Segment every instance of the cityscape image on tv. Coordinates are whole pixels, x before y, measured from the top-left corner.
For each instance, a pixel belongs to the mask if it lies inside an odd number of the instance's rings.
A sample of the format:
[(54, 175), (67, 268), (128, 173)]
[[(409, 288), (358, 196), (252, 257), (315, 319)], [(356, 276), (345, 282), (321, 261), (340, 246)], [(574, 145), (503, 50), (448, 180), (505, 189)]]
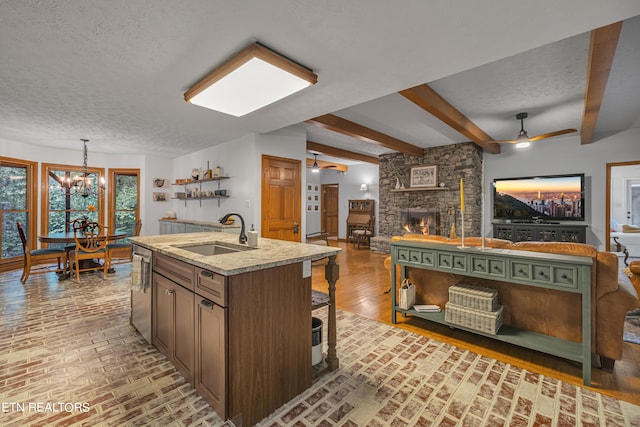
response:
[(572, 176), (560, 176), (535, 178), (495, 179), (494, 217), (498, 219), (521, 219), (525, 220), (537, 218), (542, 219), (583, 219), (582, 204), (582, 178), (579, 174)]

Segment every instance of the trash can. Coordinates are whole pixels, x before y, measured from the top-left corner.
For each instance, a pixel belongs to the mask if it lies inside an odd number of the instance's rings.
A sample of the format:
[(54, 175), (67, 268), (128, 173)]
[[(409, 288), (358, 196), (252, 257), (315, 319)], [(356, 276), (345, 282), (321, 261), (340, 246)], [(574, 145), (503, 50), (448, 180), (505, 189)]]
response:
[(322, 348), (322, 325), (323, 323), (321, 319), (312, 316), (312, 366), (321, 363), (323, 355)]

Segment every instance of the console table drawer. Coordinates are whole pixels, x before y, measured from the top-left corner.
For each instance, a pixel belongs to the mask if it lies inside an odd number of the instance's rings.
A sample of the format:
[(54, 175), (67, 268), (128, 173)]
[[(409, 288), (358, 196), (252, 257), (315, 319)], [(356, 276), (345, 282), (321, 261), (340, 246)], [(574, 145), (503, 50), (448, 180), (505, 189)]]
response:
[(578, 272), (576, 267), (552, 265), (545, 265), (533, 263), (521, 262), (511, 262), (510, 279), (528, 280), (545, 285), (567, 289), (578, 289)]
[(466, 255), (462, 254), (450, 253), (441, 253), (443, 252), (437, 254), (436, 259), (436, 265), (439, 269), (448, 270), (454, 270), (464, 272), (466, 272), (467, 266), (467, 259)]
[(489, 277), (500, 278), (507, 278), (507, 271), (505, 259), (497, 259), (488, 257), (471, 255), (471, 262), (470, 271), (475, 274), (480, 275), (485, 275)]
[(399, 261), (403, 262), (407, 262), (411, 263), (420, 264), (422, 259), (422, 255), (420, 250), (412, 249), (398, 249), (397, 257)]
[(576, 267), (563, 267), (557, 266), (553, 268), (553, 282), (557, 287), (576, 289), (578, 288), (578, 272)]
[(427, 266), (435, 266), (435, 256), (433, 251), (428, 251), (412, 249), (398, 249), (398, 261), (405, 262)]
[(532, 267), (530, 263), (513, 261), (511, 263), (510, 278), (524, 280), (532, 280), (532, 274), (531, 269)]
[(422, 251), (422, 265), (429, 266), (434, 266), (435, 264), (436, 257), (433, 251)]

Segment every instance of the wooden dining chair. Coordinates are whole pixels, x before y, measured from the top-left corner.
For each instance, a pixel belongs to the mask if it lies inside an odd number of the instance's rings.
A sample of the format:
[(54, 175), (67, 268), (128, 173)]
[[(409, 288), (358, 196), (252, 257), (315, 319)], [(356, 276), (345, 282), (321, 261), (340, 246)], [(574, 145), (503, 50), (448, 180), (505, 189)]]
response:
[[(106, 279), (109, 265), (109, 252), (107, 246), (105, 231), (105, 227), (96, 222), (90, 222), (83, 228), (74, 229), (75, 248), (69, 253), (70, 275), (70, 279), (75, 274), (77, 283), (80, 283), (80, 273), (95, 270), (103, 269), (103, 278)], [(103, 259), (102, 264), (95, 260)]]
[[(132, 246), (131, 242), (114, 242), (107, 245), (110, 253), (109, 258), (110, 264), (109, 268), (111, 268), (111, 265), (115, 263), (123, 263), (130, 262), (132, 258)], [(139, 218), (135, 223), (133, 236), (139, 236), (141, 231), (142, 222)], [(124, 261), (114, 262), (114, 259), (119, 259)]]
[(32, 271), (33, 265), (41, 262), (42, 261), (52, 261), (57, 258), (57, 272), (62, 272), (61, 263), (62, 260), (62, 266), (66, 266), (66, 251), (62, 248), (57, 248), (31, 249), (27, 240), (22, 226), (20, 222), (16, 222), (20, 238), (22, 243), (24, 255), (23, 272), (20, 281), (25, 284), (30, 274), (39, 274), (49, 272), (52, 270), (47, 267)]

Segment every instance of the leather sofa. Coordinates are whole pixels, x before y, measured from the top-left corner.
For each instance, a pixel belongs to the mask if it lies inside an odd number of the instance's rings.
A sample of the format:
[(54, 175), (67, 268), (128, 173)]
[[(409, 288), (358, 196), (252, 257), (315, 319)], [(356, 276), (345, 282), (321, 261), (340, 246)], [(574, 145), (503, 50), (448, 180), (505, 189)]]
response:
[[(582, 341), (581, 306), (581, 297), (577, 294), (486, 279), (479, 279), (436, 271), (407, 267), (407, 276), (416, 286), (416, 303), (444, 305), (448, 299), (448, 287), (458, 283), (472, 283), (498, 290), (499, 301), (503, 306), (503, 322), (507, 325), (578, 342)], [(589, 256), (594, 260), (592, 270), (592, 352), (600, 357), (601, 367), (606, 370), (613, 369), (615, 361), (622, 359), (624, 321), (627, 313), (638, 306), (638, 293), (629, 279), (618, 266), (618, 258), (614, 253), (599, 251), (591, 245), (576, 243), (552, 242), (512, 242), (505, 240), (488, 238), (484, 240), (486, 247), (571, 255)], [(441, 236), (410, 235), (392, 237), (392, 240), (425, 240), (460, 246), (461, 239), (451, 239)], [(481, 239), (477, 237), (465, 238), (465, 246), (481, 246)], [(391, 258), (385, 259), (385, 266), (390, 270)], [(638, 282), (640, 286), (640, 262), (638, 262)]]

